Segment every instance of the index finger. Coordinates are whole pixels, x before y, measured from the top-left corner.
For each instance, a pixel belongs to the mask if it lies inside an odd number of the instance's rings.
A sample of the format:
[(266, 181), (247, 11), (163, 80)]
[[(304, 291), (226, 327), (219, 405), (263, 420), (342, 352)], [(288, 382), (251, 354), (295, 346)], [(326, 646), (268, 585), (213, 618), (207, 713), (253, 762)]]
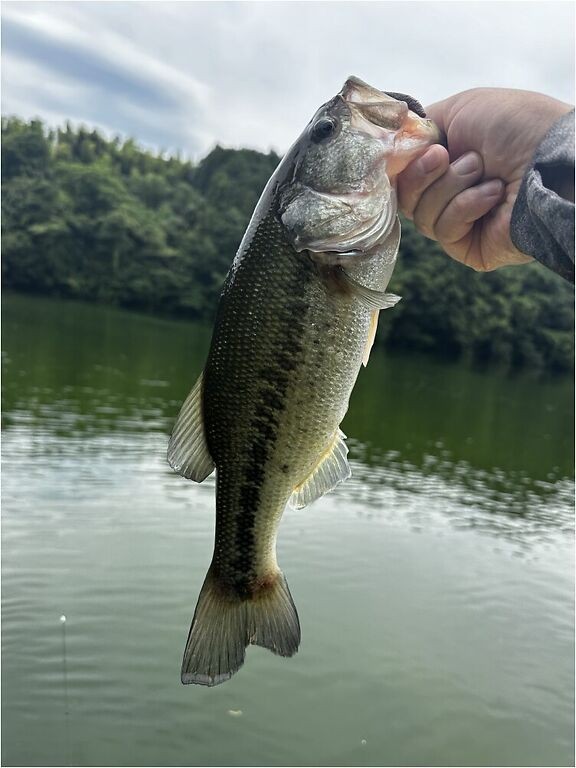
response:
[(414, 211), (422, 195), (429, 186), (447, 171), (449, 164), (449, 158), (447, 150), (440, 145), (432, 145), (421, 157), (410, 163), (398, 177), (397, 184), (398, 202), (400, 209), (404, 215), (412, 220)]

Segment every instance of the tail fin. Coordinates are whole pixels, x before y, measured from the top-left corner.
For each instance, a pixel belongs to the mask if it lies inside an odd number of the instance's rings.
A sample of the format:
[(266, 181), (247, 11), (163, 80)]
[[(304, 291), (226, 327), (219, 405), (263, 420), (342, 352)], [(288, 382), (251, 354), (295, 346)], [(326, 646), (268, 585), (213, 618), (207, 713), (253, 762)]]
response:
[(210, 686), (215, 686), (229, 679), (244, 664), (246, 645), (255, 644), (269, 649), (274, 653), (288, 658), (297, 652), (300, 641), (300, 627), (297, 612), (291, 597), (284, 575), (279, 571), (273, 584), (264, 588), (252, 599), (243, 599), (225, 593), (209, 569), (202, 588), (188, 637), (182, 665), (181, 678), (183, 684), (193, 683)]

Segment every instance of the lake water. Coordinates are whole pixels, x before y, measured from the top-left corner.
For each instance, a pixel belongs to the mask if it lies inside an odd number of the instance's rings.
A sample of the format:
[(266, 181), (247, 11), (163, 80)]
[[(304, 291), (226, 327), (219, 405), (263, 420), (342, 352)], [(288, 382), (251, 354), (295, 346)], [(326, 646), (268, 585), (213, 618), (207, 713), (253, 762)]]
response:
[(167, 438), (180, 405), (202, 367), (210, 329), (101, 307), (6, 295), (3, 300), (3, 460), (2, 765), (229, 766), (505, 766), (573, 765), (574, 672), (573, 619), (573, 388), (571, 380), (476, 371), (407, 354), (392, 356), (374, 349), (369, 367), (361, 373), (343, 428), (349, 438), (353, 478), (305, 510), (287, 510), (279, 533), (279, 561), (288, 579), (302, 625), (302, 646), (294, 659), (282, 659), (260, 648), (248, 648), (246, 664), (230, 682), (212, 689), (180, 685), (181, 657), (198, 593), (211, 556), (214, 519), (214, 479), (197, 486), (173, 474), (165, 460)]

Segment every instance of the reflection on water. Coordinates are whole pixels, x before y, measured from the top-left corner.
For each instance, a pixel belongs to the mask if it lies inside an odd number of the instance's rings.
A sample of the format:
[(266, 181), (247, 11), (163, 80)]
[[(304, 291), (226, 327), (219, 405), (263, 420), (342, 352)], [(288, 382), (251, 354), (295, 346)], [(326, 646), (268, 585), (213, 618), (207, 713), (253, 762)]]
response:
[[(298, 607), (303, 629), (302, 651), (289, 662), (251, 648), (245, 667), (230, 683), (213, 690), (179, 686), (181, 653), (199, 588), (211, 554), (215, 479), (198, 486), (176, 477), (165, 463), (166, 439), (182, 400), (202, 366), (209, 339), (209, 329), (98, 307), (8, 296), (3, 305), (3, 763), (17, 765), (59, 765), (69, 760), (78, 765), (569, 765), (572, 758), (573, 603), (572, 599), (573, 463), (573, 388), (569, 380), (509, 377), (415, 357), (373, 353), (369, 368), (362, 372), (343, 427), (349, 438), (353, 477), (308, 509), (287, 512), (280, 531), (279, 555)], [(63, 658), (61, 614), (67, 614), (67, 659)], [(64, 702), (64, 663), (69, 697)]]
[[(354, 479), (339, 490), (339, 494), (353, 495), (368, 505), (382, 507), (382, 489), (393, 489), (398, 494), (418, 492), (432, 502), (431, 509), (449, 512), (453, 500), (466, 517), (454, 523), (523, 537), (544, 534), (549, 529), (572, 529), (571, 498), (573, 486), (573, 386), (568, 379), (538, 379), (525, 375), (510, 378), (493, 371), (475, 372), (464, 366), (437, 364), (420, 357), (379, 355), (362, 371), (344, 424), (355, 466)], [(4, 429), (27, 428), (20, 434), (31, 454), (70, 451), (74, 460), (80, 452), (101, 455), (113, 433), (169, 433), (183, 397), (202, 367), (211, 333), (207, 327), (172, 322), (100, 307), (14, 297), (5, 298), (3, 421)], [(47, 441), (46, 432), (58, 439)], [(137, 445), (145, 452), (148, 442)]]
[[(411, 521), (416, 525), (430, 525), (436, 515), (446, 516), (449, 523), (458, 528), (473, 527), (482, 532), (512, 539), (522, 548), (532, 541), (555, 541), (555, 532), (562, 536), (573, 531), (573, 516), (571, 510), (574, 497), (574, 484), (570, 478), (543, 481), (530, 478), (517, 471), (505, 473), (497, 468), (487, 471), (474, 468), (464, 461), (455, 462), (441, 455), (423, 455), (421, 467), (402, 460), (394, 450), (381, 456), (382, 465), (378, 465), (356, 462), (353, 481), (342, 491), (379, 510), (386, 508), (385, 499), (386, 492), (393, 488), (395, 505), (392, 517), (399, 515), (400, 524)], [(355, 455), (362, 459), (367, 449), (358, 443), (353, 443)], [(416, 489), (423, 504), (415, 505)]]

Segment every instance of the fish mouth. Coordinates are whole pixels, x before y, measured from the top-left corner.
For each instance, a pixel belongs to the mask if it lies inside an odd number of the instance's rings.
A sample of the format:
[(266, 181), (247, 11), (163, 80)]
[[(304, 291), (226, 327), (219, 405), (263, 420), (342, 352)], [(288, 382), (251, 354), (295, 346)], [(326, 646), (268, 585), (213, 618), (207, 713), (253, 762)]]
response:
[(340, 94), (344, 100), (350, 103), (365, 104), (377, 104), (383, 101), (397, 101), (383, 92), (371, 86), (356, 76), (351, 75), (346, 80), (340, 92)]
[(433, 121), (421, 116), (409, 108), (408, 102), (415, 102), (408, 96), (406, 102), (393, 97), (371, 86), (354, 76), (350, 76), (346, 81), (339, 95), (350, 109), (352, 126), (359, 131), (382, 141), (387, 155), (387, 171), (389, 176), (395, 176), (420, 152), (430, 145), (436, 143), (444, 143), (441, 132)]
[(409, 111), (406, 103), (395, 99), (363, 82), (358, 78), (352, 76), (347, 79), (339, 95), (347, 105), (351, 114), (353, 127), (377, 138), (383, 138), (382, 128), (386, 131), (396, 131), (400, 129)]

